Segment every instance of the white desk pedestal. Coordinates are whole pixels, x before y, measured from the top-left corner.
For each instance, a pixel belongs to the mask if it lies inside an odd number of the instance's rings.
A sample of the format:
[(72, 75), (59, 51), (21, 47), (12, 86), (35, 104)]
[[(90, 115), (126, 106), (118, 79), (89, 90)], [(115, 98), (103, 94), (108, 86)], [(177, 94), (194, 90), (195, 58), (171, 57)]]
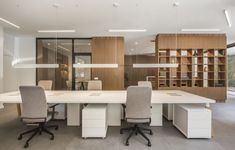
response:
[(111, 126), (120, 126), (121, 124), (121, 105), (119, 104), (108, 104), (108, 115), (107, 113), (108, 117), (108, 125)]
[(152, 104), (151, 115), (151, 122), (150, 126), (162, 126), (162, 104)]
[(173, 120), (173, 104), (163, 104), (163, 115), (166, 119), (170, 121)]
[(80, 126), (80, 104), (67, 104), (67, 125), (70, 126)]

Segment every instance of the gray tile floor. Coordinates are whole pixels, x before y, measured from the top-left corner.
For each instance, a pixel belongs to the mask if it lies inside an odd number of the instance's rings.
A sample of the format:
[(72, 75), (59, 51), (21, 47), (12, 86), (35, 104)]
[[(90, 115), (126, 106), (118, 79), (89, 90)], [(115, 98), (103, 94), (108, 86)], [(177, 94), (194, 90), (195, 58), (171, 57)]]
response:
[[(44, 134), (40, 136), (36, 136), (32, 141), (28, 149), (37, 150), (144, 150), (148, 149), (161, 150), (234, 150), (235, 148), (235, 94), (229, 93), (229, 100), (225, 103), (218, 103), (212, 105), (213, 113), (213, 138), (209, 140), (207, 139), (186, 139), (177, 129), (173, 127), (171, 122), (164, 120), (164, 124), (163, 127), (152, 127), (154, 135), (150, 137), (152, 143), (152, 147), (147, 147), (145, 141), (139, 136), (134, 136), (130, 141), (130, 146), (125, 146), (124, 143), (127, 134), (121, 135), (119, 133), (119, 127), (109, 127), (108, 134), (106, 139), (89, 139), (85, 140), (81, 138), (80, 128), (76, 127), (66, 127), (66, 122), (62, 121), (52, 122), (50, 123), (57, 123), (60, 127), (58, 131), (53, 131), (55, 134), (55, 140), (53, 141), (50, 140), (48, 135)], [(17, 138), (18, 134), (27, 128), (22, 124), (17, 116), (16, 105), (10, 104), (5, 107), (5, 109), (0, 110), (0, 150), (18, 150), (23, 149), (25, 138), (21, 141), (18, 141)]]

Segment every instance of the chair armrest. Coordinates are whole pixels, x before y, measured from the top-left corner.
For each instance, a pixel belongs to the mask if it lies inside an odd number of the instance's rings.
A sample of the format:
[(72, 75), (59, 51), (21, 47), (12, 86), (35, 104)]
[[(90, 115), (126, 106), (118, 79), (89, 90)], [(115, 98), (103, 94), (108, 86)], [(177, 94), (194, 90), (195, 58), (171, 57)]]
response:
[(47, 107), (52, 108), (53, 108), (58, 105), (60, 104), (53, 104)]

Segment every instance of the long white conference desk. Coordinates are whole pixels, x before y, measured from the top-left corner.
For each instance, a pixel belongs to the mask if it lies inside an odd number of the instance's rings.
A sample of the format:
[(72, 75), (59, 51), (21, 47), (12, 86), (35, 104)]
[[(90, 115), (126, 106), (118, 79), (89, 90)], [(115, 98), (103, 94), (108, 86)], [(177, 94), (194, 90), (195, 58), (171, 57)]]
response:
[[(60, 103), (67, 104), (67, 126), (80, 126), (80, 104), (86, 103), (89, 104), (108, 104), (108, 126), (121, 126), (121, 104), (126, 103), (126, 91), (46, 91), (47, 103)], [(211, 103), (215, 103), (215, 100), (210, 99), (178, 90), (153, 90), (152, 95), (152, 119), (151, 126), (162, 126), (162, 112), (163, 104), (203, 104), (207, 107), (209, 107)], [(0, 94), (0, 103), (22, 103), (21, 97), (19, 91), (14, 91), (16, 92), (11, 92)]]

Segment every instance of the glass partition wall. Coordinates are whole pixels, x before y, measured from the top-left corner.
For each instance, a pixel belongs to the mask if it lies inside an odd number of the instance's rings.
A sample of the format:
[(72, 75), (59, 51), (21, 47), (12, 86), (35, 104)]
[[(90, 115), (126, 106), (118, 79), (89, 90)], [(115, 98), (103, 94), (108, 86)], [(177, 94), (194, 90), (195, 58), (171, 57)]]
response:
[(52, 38), (37, 38), (36, 43), (37, 46), (36, 57), (37, 64), (59, 64), (59, 68), (37, 68), (36, 73), (36, 77), (37, 83), (41, 80), (53, 80), (53, 90), (71, 90), (73, 89), (78, 90), (82, 90), (86, 89), (87, 81), (90, 80), (91, 74), (90, 69), (83, 69), (73, 68), (73, 63), (91, 63), (91, 56), (90, 39), (76, 39), (68, 38), (64, 39), (58, 38), (60, 39)]

